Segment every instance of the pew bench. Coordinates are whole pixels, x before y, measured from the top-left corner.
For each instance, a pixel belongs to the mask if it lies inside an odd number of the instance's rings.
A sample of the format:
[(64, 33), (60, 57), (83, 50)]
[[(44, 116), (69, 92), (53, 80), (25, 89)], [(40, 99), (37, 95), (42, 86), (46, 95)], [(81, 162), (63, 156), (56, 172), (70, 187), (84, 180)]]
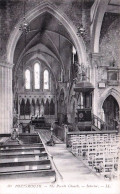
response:
[(44, 169), (51, 169), (51, 164), (49, 159), (45, 160), (37, 161), (31, 161), (17, 162), (1, 163), (0, 164), (0, 173), (5, 172), (10, 172), (25, 171), (32, 170), (36, 170), (39, 169), (37, 170)]
[(4, 149), (8, 149), (19, 148), (27, 148), (31, 147), (32, 148), (39, 147), (43, 147), (43, 144), (41, 143), (37, 143), (35, 144), (20, 144), (16, 145), (10, 144), (5, 145), (7, 144), (1, 145), (0, 146), (0, 150)]
[(23, 179), (31, 181), (31, 178), (41, 178), (36, 181), (42, 180), (40, 181), (42, 182), (45, 180), (49, 180), (47, 181), (52, 182), (56, 180), (56, 175), (55, 170), (53, 170), (52, 164), (50, 160), (49, 156), (42, 141), (37, 133), (33, 133), (35, 134), (19, 134), (19, 139), (22, 143), (23, 144), (18, 144), (17, 140), (12, 140), (9, 133), (6, 137), (5, 135), (7, 141), (0, 145), (0, 177), (1, 181), (5, 179), (14, 179), (18, 180)]
[[(39, 182), (55, 182), (56, 180), (56, 175), (55, 171), (51, 169), (45, 170), (40, 170), (36, 169), (38, 170), (21, 171), (13, 172), (1, 172), (0, 175), (0, 179), (10, 181), (8, 180), (13, 180), (11, 179), (19, 181), (19, 185), (22, 179), (23, 181), (24, 179), (24, 183), (26, 180), (32, 182), (31, 180), (38, 178)], [(23, 185), (23, 182), (22, 183)]]
[(3, 155), (11, 155), (12, 152), (13, 155), (20, 154), (34, 154), (41, 153), (45, 153), (45, 148), (44, 147), (41, 147), (37, 148), (28, 148), (24, 149), (20, 148), (7, 149), (3, 150), (5, 149), (1, 150), (0, 151), (0, 156)]
[(4, 155), (0, 156), (0, 163), (6, 163), (13, 162), (17, 162), (32, 161), (37, 161), (35, 160), (39, 161), (48, 159), (48, 154), (46, 153), (42, 153), (38, 154), (26, 154), (22, 155), (24, 154), (10, 155)]

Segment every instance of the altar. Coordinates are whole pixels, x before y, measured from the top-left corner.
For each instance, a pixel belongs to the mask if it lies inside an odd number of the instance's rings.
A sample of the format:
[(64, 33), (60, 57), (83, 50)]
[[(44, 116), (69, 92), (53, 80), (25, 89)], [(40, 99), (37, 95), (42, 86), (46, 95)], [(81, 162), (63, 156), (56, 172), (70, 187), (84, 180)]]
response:
[(48, 126), (48, 123), (46, 123), (46, 120), (44, 116), (38, 117), (39, 116), (35, 117), (31, 117), (31, 124), (34, 125), (35, 128), (44, 128)]

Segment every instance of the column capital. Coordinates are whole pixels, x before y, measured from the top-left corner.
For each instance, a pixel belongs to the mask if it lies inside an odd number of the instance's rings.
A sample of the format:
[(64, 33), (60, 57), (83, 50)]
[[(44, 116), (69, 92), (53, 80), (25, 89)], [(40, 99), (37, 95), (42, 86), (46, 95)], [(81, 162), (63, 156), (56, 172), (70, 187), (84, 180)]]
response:
[(91, 54), (92, 62), (92, 67), (97, 67), (97, 69), (100, 65), (101, 67), (102, 57), (100, 53), (93, 53)]
[(0, 61), (0, 66), (12, 69), (14, 65), (15, 64), (12, 64), (8, 62), (1, 60)]

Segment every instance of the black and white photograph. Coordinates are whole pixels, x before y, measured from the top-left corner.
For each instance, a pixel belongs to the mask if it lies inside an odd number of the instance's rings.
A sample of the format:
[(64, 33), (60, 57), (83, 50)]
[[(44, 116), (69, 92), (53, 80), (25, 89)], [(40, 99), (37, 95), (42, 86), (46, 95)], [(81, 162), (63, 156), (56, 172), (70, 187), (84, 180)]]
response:
[(120, 0), (0, 0), (0, 194), (88, 194), (120, 194)]

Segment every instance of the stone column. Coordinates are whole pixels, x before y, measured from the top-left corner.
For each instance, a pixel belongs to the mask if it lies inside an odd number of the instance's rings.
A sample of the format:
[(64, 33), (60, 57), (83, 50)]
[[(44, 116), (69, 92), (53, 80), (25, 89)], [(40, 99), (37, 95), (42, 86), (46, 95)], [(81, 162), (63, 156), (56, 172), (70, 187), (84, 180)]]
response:
[(0, 133), (10, 133), (12, 128), (13, 116), (13, 104), (12, 87), (12, 69), (13, 65), (3, 62), (0, 61)]
[(91, 77), (91, 81), (95, 89), (94, 90), (92, 102), (92, 106), (93, 112), (95, 115), (99, 116), (98, 112), (99, 112), (98, 108), (99, 96), (98, 81), (98, 67), (101, 66), (101, 57), (99, 53), (93, 53), (92, 56), (92, 62)]

